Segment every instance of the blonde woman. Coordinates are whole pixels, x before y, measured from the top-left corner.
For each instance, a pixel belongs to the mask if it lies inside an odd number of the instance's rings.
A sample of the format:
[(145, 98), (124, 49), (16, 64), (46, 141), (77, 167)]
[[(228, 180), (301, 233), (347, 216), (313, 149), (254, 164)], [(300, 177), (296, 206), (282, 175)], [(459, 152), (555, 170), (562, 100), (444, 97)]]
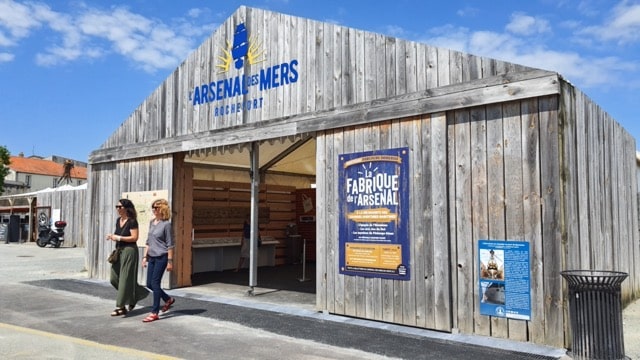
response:
[[(167, 312), (175, 301), (175, 298), (169, 296), (161, 287), (161, 283), (164, 272), (173, 270), (174, 241), (170, 219), (171, 213), (168, 202), (165, 198), (153, 201), (152, 208), (154, 219), (150, 221), (148, 234), (142, 265), (147, 268), (147, 287), (153, 291), (153, 305), (151, 313), (142, 322), (151, 322), (159, 319), (159, 311)], [(160, 302), (161, 298), (164, 302), (162, 309), (160, 309)]]

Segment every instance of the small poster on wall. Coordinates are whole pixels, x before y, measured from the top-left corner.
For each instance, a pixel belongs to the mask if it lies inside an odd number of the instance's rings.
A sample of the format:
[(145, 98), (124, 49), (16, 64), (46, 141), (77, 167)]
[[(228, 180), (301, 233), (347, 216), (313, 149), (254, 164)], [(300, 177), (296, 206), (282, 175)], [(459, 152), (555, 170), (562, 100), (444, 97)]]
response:
[(137, 219), (139, 226), (139, 235), (137, 243), (138, 247), (144, 247), (146, 243), (149, 226), (150, 221), (153, 219), (153, 215), (151, 211), (151, 206), (154, 201), (161, 198), (168, 200), (168, 190), (155, 190), (153, 191), (131, 192), (126, 192), (122, 194), (122, 198), (131, 200), (135, 207), (137, 214)]
[(529, 243), (521, 241), (499, 241), (479, 240), (479, 278), (480, 312), (483, 315), (523, 320), (531, 320), (530, 277)]
[(402, 280), (410, 280), (410, 245), (408, 239), (408, 213), (410, 188), (409, 179), (408, 148), (400, 148), (339, 155), (339, 240), (340, 274), (387, 278)]

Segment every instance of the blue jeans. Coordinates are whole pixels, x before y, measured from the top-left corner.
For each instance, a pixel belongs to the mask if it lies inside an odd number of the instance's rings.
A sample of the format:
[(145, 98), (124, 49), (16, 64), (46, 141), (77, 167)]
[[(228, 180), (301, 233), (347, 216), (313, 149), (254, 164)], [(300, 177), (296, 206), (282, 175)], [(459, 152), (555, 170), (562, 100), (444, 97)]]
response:
[(160, 299), (166, 302), (171, 298), (161, 287), (162, 278), (167, 266), (168, 260), (167, 254), (157, 257), (148, 257), (147, 264), (147, 287), (153, 291), (153, 307), (151, 312), (158, 315), (160, 308)]

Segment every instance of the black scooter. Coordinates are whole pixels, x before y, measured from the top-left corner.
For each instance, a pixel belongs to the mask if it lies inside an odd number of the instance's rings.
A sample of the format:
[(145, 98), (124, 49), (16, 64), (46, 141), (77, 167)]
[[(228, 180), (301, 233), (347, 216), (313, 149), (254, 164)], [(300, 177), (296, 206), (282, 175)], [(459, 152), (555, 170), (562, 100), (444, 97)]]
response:
[(55, 230), (51, 228), (51, 226), (46, 223), (41, 221), (39, 224), (38, 229), (39, 229), (37, 241), (36, 242), (39, 247), (45, 247), (50, 244), (54, 247), (59, 248), (64, 241), (64, 229), (68, 224), (64, 221), (56, 221), (54, 224)]

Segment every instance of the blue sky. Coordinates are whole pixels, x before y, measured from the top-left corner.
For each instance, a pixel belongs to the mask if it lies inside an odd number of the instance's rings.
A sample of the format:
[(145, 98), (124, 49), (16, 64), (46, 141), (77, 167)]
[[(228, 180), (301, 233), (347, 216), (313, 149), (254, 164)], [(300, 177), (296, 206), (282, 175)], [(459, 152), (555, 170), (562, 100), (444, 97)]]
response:
[(0, 145), (7, 147), (12, 154), (48, 156), (55, 155), (85, 161), (177, 66), (241, 5), (260, 8), (383, 34), (558, 72), (584, 92), (609, 113), (638, 141), (640, 137), (640, 122), (637, 115), (640, 85), (640, 0), (618, 1), (613, 0), (447, 1), (396, 0), (392, 2), (285, 0), (235, 1), (147, 0), (26, 1), (0, 0)]

